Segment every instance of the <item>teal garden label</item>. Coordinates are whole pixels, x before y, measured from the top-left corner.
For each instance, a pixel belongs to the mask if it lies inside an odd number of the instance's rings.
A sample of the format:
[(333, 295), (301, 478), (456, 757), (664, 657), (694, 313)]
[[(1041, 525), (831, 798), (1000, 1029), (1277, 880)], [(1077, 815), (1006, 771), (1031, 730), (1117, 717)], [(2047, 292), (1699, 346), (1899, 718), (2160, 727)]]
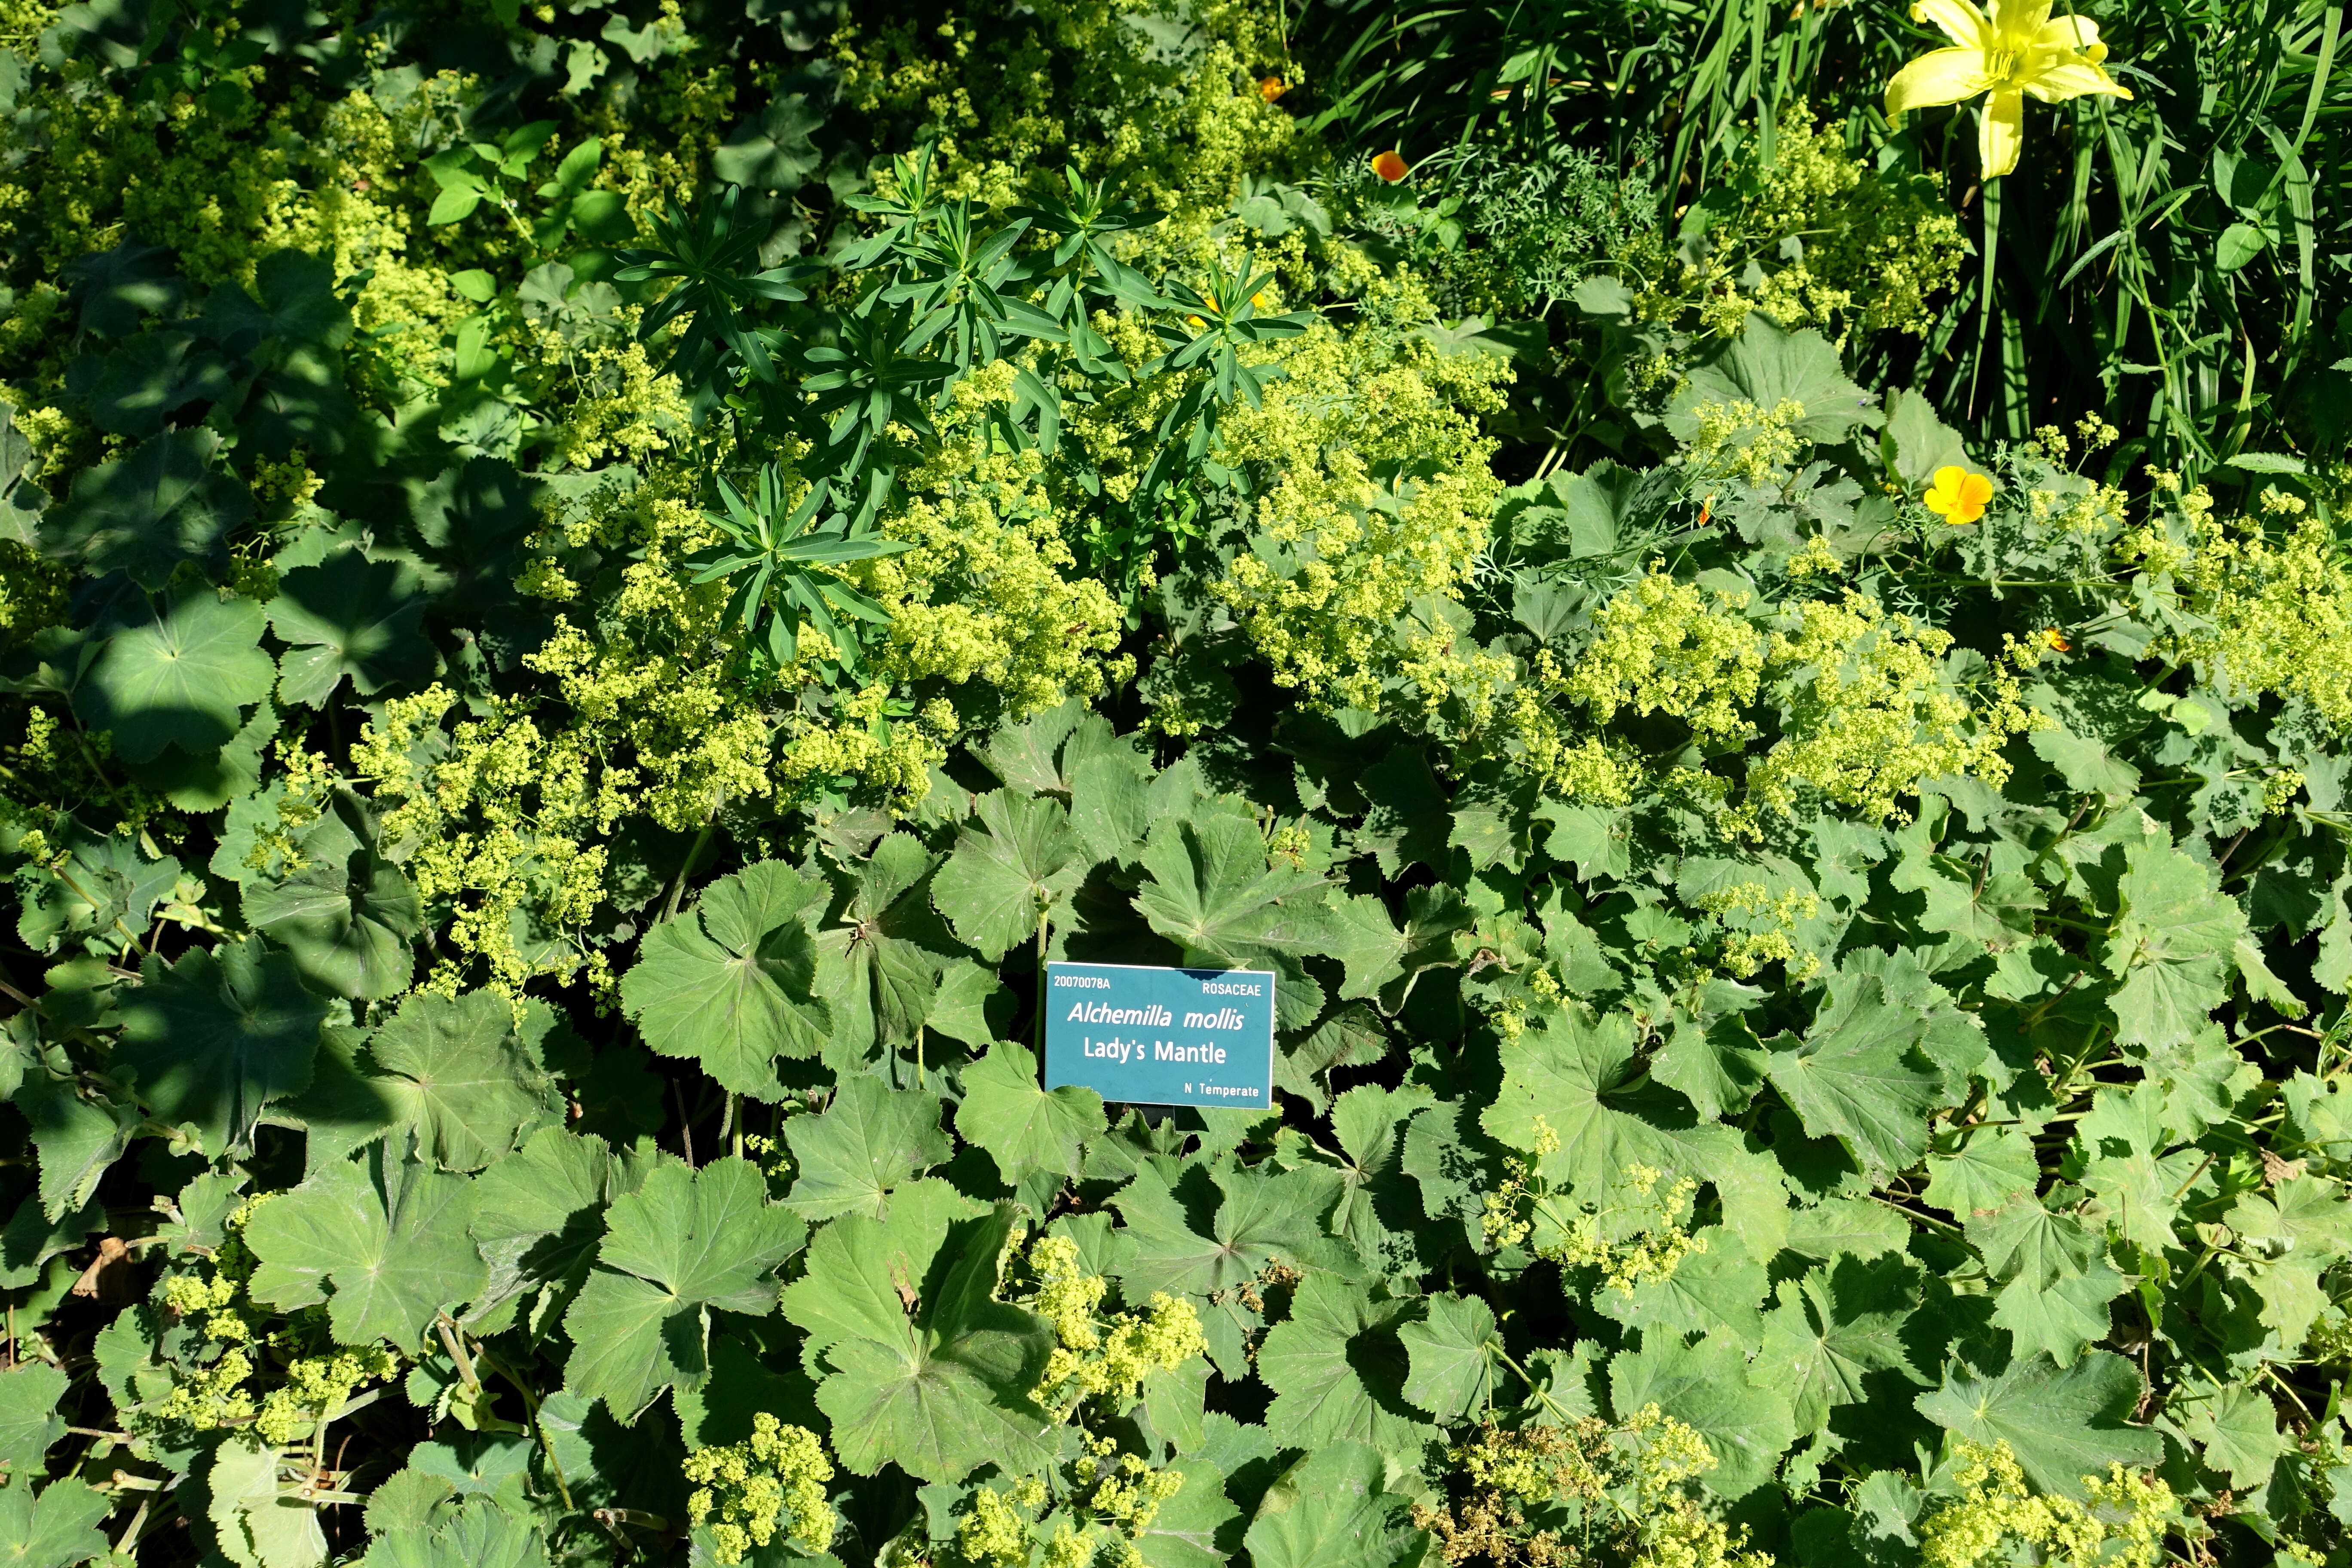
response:
[(1087, 1086), (1111, 1101), (1265, 1110), (1271, 1106), (1275, 976), (1271, 972), (1068, 963), (1048, 963), (1045, 986), (1045, 1087)]

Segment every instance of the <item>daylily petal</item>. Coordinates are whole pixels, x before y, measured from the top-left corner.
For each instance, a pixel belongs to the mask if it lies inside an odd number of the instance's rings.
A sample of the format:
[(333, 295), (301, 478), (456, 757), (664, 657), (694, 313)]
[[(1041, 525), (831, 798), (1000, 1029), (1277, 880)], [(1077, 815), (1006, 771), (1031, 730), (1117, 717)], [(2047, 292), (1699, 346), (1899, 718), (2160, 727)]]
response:
[(2130, 99), (2130, 92), (2112, 79), (2099, 66), (2086, 62), (2056, 63), (2036, 71), (2022, 89), (2041, 102), (2057, 102), (2084, 95), (2101, 94)]
[(2089, 50), (2095, 47), (2101, 47), (2097, 24), (2089, 18), (2071, 15), (2051, 17), (2037, 29), (2032, 40), (2035, 46)]
[(2053, 7), (2052, 0), (1990, 0), (1988, 20), (1992, 29), (2005, 40), (2015, 40), (2032, 36), (2046, 22)]
[(2023, 116), (2023, 95), (2017, 90), (2004, 90), (1991, 93), (1980, 114), (1979, 146), (1983, 178), (2004, 176), (2015, 169), (2021, 149)]
[(1989, 47), (1991, 30), (1985, 14), (1970, 0), (1917, 0), (1910, 11), (1914, 21), (1932, 22), (1961, 47), (1980, 51)]
[(1955, 47), (1935, 50), (1915, 58), (1900, 69), (1888, 85), (1885, 106), (1890, 117), (1916, 109), (1958, 103), (1984, 91), (1992, 81), (1984, 69), (1984, 54), (1974, 48)]

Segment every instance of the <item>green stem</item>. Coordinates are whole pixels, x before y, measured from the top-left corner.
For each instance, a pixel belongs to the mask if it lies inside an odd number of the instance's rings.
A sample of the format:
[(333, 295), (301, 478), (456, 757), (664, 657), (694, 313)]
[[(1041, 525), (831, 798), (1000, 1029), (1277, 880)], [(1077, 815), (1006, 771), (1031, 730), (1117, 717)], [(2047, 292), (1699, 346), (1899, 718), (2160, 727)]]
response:
[(2195, 1183), (2214, 1162), (2217, 1156), (2210, 1152), (2172, 1195), (2172, 1202), (2178, 1204)]
[[(50, 868), (50, 873), (66, 885), (73, 893), (94, 910), (105, 908), (103, 901), (89, 894), (64, 869), (62, 863), (58, 867)], [(131, 931), (120, 916), (113, 918), (113, 927), (123, 934), (128, 951), (137, 952), (139, 946), (138, 935)]]
[(1962, 1226), (1938, 1219), (1873, 1193), (1873, 1199), (1888, 1206), (1909, 1220), (1958, 1236), (1965, 1235)]
[(1537, 1399), (1566, 1423), (1573, 1423), (1578, 1417), (1576, 1413), (1559, 1404), (1538, 1383), (1534, 1376), (1497, 1342), (1490, 1346), (1496, 1358), (1522, 1378)]
[(126, 1556), (136, 1541), (149, 1512), (152, 1499), (142, 1498), (139, 1507), (116, 1543), (114, 1553), (117, 1557)]
[[(1967, 405), (1972, 416), (1976, 413), (1975, 393), (1987, 349), (1991, 340), (2001, 211), (2000, 188), (1994, 179), (1980, 179), (1983, 242), (1979, 307), (1979, 338), (1970, 363)], [(1990, 112), (1989, 102), (1979, 112)]]
[(512, 1385), (524, 1401), (532, 1433), (537, 1437), (567, 1512), (578, 1511), (570, 1493), (564, 1473), (540, 1416), (540, 1402), (528, 1384), (486, 1345), (482, 1350), (482, 1362)]
[(2074, 1080), (2095, 1050), (2104, 1043), (2103, 1037), (2106, 1031), (2105, 1024), (2094, 1026), (2083, 1050), (2068, 1066), (2064, 1073), (2057, 1079), (2052, 1092), (2053, 1103), (2063, 1106), (2070, 1102), (2074, 1095)]
[(701, 826), (674, 879), (665, 904), (662, 919), (667, 921), (676, 917), (685, 886), (692, 868), (707, 844), (714, 829), (715, 805), (710, 818)]
[(461, 1335), (456, 1331), (450, 1319), (444, 1312), (436, 1325), (437, 1334), (449, 1352), (461, 1378), (469, 1389), (478, 1389), (481, 1383), (471, 1358), (464, 1347)]
[(2220, 1256), (2225, 1249), (2209, 1245), (2191, 1268), (2173, 1289), (2175, 1299), (2180, 1299), (2187, 1287), (2196, 1279), (2215, 1257)]

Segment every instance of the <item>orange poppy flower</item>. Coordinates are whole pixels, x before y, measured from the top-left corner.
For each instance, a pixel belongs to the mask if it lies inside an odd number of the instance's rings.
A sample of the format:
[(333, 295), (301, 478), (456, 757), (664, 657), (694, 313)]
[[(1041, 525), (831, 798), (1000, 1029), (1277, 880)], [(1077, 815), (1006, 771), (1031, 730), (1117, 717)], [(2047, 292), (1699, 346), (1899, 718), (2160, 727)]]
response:
[(1257, 89), (1262, 99), (1268, 103), (1273, 103), (1288, 90), (1288, 85), (1278, 76), (1270, 75), (1258, 80)]
[(1996, 487), (1990, 476), (1975, 473), (1959, 467), (1948, 465), (1936, 470), (1933, 484), (1923, 499), (1927, 508), (1955, 526), (1970, 524), (1981, 518)]
[(1398, 151), (1391, 149), (1378, 153), (1371, 162), (1372, 172), (1384, 182), (1393, 184), (1403, 180), (1409, 172), (1408, 166)]
[(2071, 651), (2073, 646), (2063, 634), (2061, 628), (2053, 626), (2043, 629), (2042, 636), (2047, 646), (2054, 651), (2062, 653)]

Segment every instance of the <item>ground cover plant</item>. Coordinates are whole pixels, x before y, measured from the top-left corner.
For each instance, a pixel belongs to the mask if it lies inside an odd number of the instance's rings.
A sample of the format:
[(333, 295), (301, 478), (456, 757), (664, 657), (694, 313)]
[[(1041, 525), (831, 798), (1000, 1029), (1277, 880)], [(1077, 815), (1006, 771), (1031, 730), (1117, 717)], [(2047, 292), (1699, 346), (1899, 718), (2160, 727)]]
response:
[[(0, 1554), (14, 1563), (519, 1568), (579, 1563), (991, 1568), (1830, 1568), (2352, 1564), (2344, 1383), (2352, 1363), (2352, 579), (2342, 516), (2352, 489), (2352, 75), (2324, 0), (1887, 5), (986, 0), (908, 5), (19, 0), (0, 18), (0, 857), (15, 897), (0, 975)], [(1050, 959), (1275, 971), (1277, 1105), (1263, 1112), (1129, 1107), (1040, 1080), (1039, 974)]]

